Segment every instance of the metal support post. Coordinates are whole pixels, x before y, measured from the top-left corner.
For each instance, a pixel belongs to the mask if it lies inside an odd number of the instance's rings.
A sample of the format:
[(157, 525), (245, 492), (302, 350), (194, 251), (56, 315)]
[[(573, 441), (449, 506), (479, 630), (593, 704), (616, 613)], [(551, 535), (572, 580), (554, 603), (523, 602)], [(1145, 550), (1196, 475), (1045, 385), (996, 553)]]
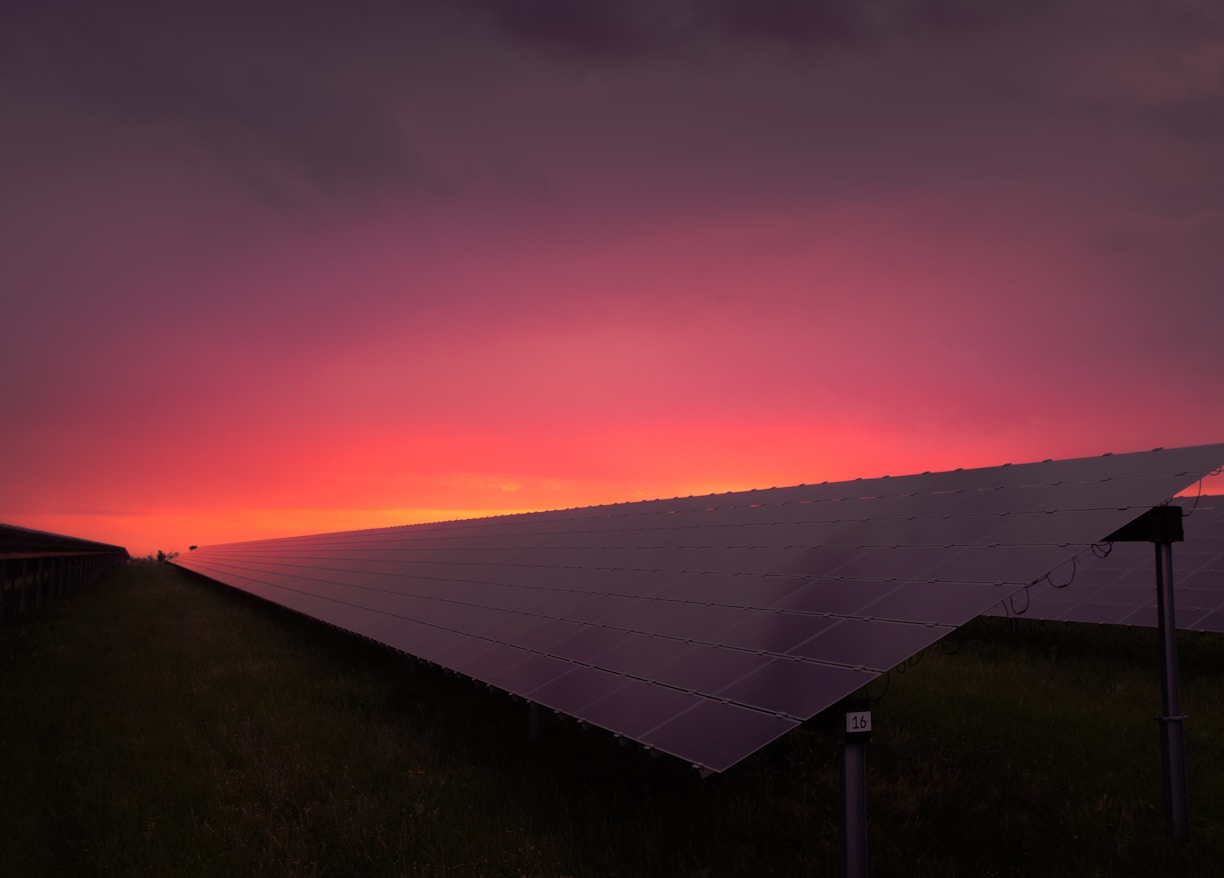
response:
[(848, 701), (841, 712), (841, 785), (843, 808), (841, 833), (843, 874), (848, 878), (867, 878), (868, 870), (866, 758), (866, 748), (871, 732), (871, 715), (865, 701), (855, 702)]
[(1158, 621), (1162, 656), (1161, 671), (1162, 711), (1159, 717), (1164, 800), (1168, 832), (1175, 841), (1184, 841), (1188, 836), (1188, 794), (1183, 723), (1185, 719), (1180, 710), (1178, 663), (1172, 565), (1172, 542), (1184, 541), (1183, 510), (1179, 505), (1156, 506), (1105, 538), (1111, 542), (1152, 542), (1155, 546)]
[(1183, 841), (1188, 837), (1189, 823), (1188, 815), (1189, 807), (1184, 738), (1184, 716), (1180, 711), (1178, 657), (1175, 622), (1171, 542), (1155, 542), (1158, 601), (1158, 614), (1162, 659), (1162, 714), (1159, 718), (1165, 807), (1168, 831), (1174, 840)]
[(529, 702), (528, 725), (528, 734), (530, 742), (534, 742), (538, 739), (539, 716), (539, 705), (535, 702)]

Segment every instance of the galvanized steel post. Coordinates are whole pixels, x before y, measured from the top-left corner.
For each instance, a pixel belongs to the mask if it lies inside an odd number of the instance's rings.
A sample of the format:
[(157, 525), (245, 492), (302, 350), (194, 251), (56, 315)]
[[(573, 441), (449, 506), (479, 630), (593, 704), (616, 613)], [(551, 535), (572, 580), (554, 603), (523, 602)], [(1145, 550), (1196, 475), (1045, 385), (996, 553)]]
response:
[(1106, 540), (1128, 542), (1147, 541), (1155, 544), (1158, 626), (1160, 631), (1162, 712), (1159, 717), (1164, 801), (1168, 832), (1175, 841), (1184, 841), (1188, 836), (1188, 819), (1189, 803), (1186, 773), (1183, 716), (1180, 711), (1178, 661), (1174, 604), (1172, 558), (1172, 543), (1184, 540), (1183, 509), (1175, 504), (1155, 507), (1108, 536)]
[(1183, 841), (1188, 837), (1189, 823), (1189, 803), (1185, 755), (1184, 724), (1185, 716), (1181, 713), (1179, 701), (1179, 674), (1174, 605), (1172, 558), (1172, 542), (1158, 540), (1155, 544), (1158, 602), (1158, 614), (1162, 659), (1162, 714), (1159, 719), (1165, 806), (1168, 831), (1174, 840)]
[(844, 703), (840, 718), (842, 759), (841, 766), (841, 785), (843, 808), (841, 833), (843, 874), (848, 878), (867, 878), (868, 872), (866, 755), (866, 748), (871, 732), (871, 715), (865, 701), (848, 700)]

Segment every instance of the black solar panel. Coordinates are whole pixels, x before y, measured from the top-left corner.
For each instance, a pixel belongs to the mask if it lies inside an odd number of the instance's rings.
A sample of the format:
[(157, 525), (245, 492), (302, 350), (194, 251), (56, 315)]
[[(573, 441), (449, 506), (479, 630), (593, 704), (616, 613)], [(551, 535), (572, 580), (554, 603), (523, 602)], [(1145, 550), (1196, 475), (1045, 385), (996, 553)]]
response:
[(205, 547), (175, 560), (182, 566), (715, 771), (721, 771), (1018, 591), (1224, 462), (1224, 445), (754, 491)]

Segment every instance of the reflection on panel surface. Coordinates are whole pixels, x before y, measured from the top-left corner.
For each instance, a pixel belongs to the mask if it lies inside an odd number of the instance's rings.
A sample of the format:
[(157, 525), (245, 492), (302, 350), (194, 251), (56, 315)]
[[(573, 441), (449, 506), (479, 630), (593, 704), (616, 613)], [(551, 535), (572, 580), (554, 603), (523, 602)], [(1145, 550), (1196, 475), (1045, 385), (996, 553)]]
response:
[[(1012, 596), (989, 611), (987, 615), (1015, 615), (1022, 618), (1153, 627), (1157, 625), (1155, 550), (1150, 542), (1121, 542), (1099, 546), (1077, 554), (1073, 565), (1065, 565), (1051, 572), (1050, 578)], [(1172, 545), (1175, 619), (1178, 629), (1224, 633), (1224, 496), (1205, 496), (1177, 499), (1183, 510), (1184, 541)]]
[[(1023, 600), (1027, 585), (1058, 569), (1091, 545), (1224, 463), (1224, 445), (782, 488), (202, 547), (175, 560), (178, 565), (713, 770), (722, 771), (1004, 599)], [(1214, 594), (1210, 567), (1220, 555), (1199, 552), (1194, 581), (1195, 593)], [(1102, 591), (1095, 597), (1111, 617), (1143, 610)], [(1224, 619), (1222, 603), (1202, 598), (1200, 620)]]

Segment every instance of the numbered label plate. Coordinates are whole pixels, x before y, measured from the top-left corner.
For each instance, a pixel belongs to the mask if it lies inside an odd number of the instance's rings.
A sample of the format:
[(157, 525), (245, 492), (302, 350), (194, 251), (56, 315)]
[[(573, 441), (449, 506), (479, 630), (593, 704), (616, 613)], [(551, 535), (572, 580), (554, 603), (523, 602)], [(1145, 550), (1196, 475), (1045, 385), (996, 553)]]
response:
[(872, 730), (871, 711), (854, 711), (845, 714), (845, 733), (866, 733)]

